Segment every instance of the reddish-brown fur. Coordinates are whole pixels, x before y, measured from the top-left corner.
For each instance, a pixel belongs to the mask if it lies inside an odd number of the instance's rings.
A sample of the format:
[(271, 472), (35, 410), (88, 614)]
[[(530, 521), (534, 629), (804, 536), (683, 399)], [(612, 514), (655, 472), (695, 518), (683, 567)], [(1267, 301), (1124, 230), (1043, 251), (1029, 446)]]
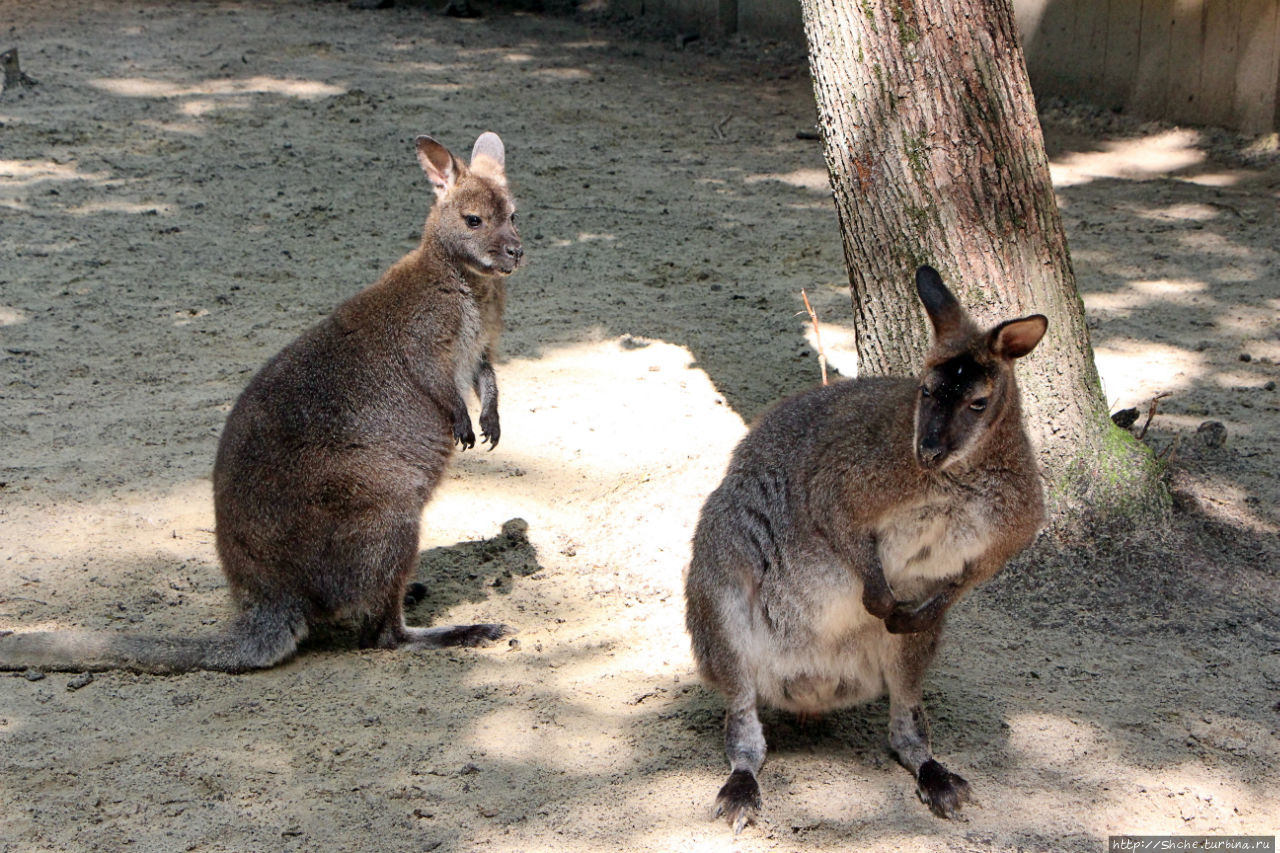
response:
[(706, 500), (696, 531), (686, 585), (686, 620), (700, 672), (728, 703), (725, 744), (732, 771), (715, 804), (739, 832), (762, 807), (756, 777), (767, 750), (756, 707), (762, 702), (808, 716), (888, 694), (890, 698), (890, 744), (916, 778), (919, 794), (936, 814), (952, 816), (968, 796), (968, 784), (933, 760), (921, 701), (924, 675), (937, 649), (945, 612), (964, 592), (992, 575), (1033, 538), (1043, 518), (1037, 465), (1024, 431), (1012, 360), (1031, 351), (1046, 329), (1040, 315), (1007, 322), (987, 332), (977, 330), (931, 268), (917, 273), (917, 289), (935, 327), (935, 342), (919, 378), (871, 378), (838, 383), (787, 399), (763, 416), (738, 446), (722, 483)]
[(292, 655), (312, 624), (335, 619), (361, 619), (361, 644), (386, 648), (476, 644), (501, 637), (509, 628), (491, 624), (420, 628), (406, 627), (402, 612), (405, 587), (416, 566), (420, 514), (444, 473), (455, 443), (471, 448), (476, 441), (465, 401), (473, 389), (481, 397), (481, 436), (495, 447), (500, 434), (492, 356), (501, 328), (506, 276), (516, 269), (523, 254), (505, 176), (503, 145), (494, 133), (478, 138), (469, 168), (428, 136), (417, 139), (419, 158), (437, 194), (419, 246), (271, 359), (248, 384), (229, 416), (219, 444), (213, 478), (218, 554), (240, 613), (226, 632), (206, 637), (141, 637), (109, 634), (37, 633), (0, 636), (0, 668), (97, 669), (118, 667), (161, 672), (201, 669), (236, 671), (271, 666)]

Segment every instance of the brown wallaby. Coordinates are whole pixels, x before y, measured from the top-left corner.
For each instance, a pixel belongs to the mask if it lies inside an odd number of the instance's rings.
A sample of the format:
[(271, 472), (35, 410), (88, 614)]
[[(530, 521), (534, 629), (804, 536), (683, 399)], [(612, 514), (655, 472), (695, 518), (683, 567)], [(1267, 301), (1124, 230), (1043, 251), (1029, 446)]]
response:
[(417, 648), (481, 644), (511, 631), (499, 623), (411, 629), (402, 621), (405, 587), (416, 566), (421, 512), (442, 477), (456, 442), (466, 449), (476, 442), (465, 399), (473, 390), (479, 395), (481, 435), (495, 447), (500, 433), (492, 355), (502, 326), (506, 276), (515, 271), (524, 255), (505, 174), (504, 147), (497, 134), (484, 133), (475, 142), (469, 167), (429, 136), (416, 139), (417, 155), (437, 195), (418, 247), (274, 357), (254, 376), (230, 413), (219, 443), (213, 475), (217, 550), (239, 613), (223, 633), (202, 637), (152, 637), (74, 631), (0, 635), (0, 669), (86, 670), (124, 668), (157, 673), (204, 669), (236, 672), (272, 666), (290, 657), (313, 624), (359, 618), (362, 647)]
[(921, 693), (925, 672), (937, 650), (945, 612), (966, 590), (990, 577), (1034, 538), (1043, 520), (1043, 499), (1036, 461), (1023, 428), (1013, 361), (1033, 350), (1048, 326), (1043, 315), (1010, 320), (984, 332), (976, 327), (932, 267), (919, 268), (916, 289), (932, 323), (936, 338), (919, 378), (868, 378), (837, 383), (786, 399), (762, 416), (736, 449), (722, 483), (707, 499), (697, 524), (686, 582), (686, 622), (700, 673), (727, 698), (726, 749), (732, 772), (716, 799), (715, 815), (726, 814), (736, 835), (762, 808), (757, 776), (767, 749), (756, 706), (761, 702), (807, 716), (890, 695), (889, 746), (916, 778), (919, 797), (939, 816), (951, 817), (969, 797), (969, 785), (933, 759)]

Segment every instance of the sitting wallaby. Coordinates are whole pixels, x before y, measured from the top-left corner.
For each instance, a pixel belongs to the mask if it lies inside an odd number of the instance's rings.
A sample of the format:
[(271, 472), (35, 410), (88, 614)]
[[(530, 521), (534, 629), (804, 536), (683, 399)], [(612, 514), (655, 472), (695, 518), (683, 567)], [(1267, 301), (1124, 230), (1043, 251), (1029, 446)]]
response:
[(499, 638), (511, 630), (499, 623), (411, 629), (402, 621), (405, 587), (416, 566), (421, 512), (442, 477), (456, 442), (466, 449), (476, 443), (466, 401), (473, 388), (481, 400), (480, 427), (492, 450), (500, 436), (493, 354), (502, 324), (506, 276), (515, 271), (524, 255), (505, 174), (504, 147), (497, 134), (485, 133), (475, 141), (469, 168), (430, 136), (416, 139), (418, 158), (436, 194), (419, 246), (275, 356), (252, 379), (229, 415), (218, 447), (213, 476), (217, 551), (239, 613), (224, 632), (204, 637), (151, 637), (75, 631), (0, 635), (0, 669), (95, 670), (121, 668), (162, 673), (202, 669), (235, 672), (270, 667), (290, 657), (313, 624), (358, 618), (363, 647), (414, 649), (478, 644)]
[(1047, 318), (1037, 314), (980, 331), (931, 267), (918, 269), (916, 288), (936, 335), (920, 378), (857, 378), (787, 398), (760, 418), (736, 449), (721, 485), (707, 498), (697, 526), (686, 581), (686, 622), (700, 674), (728, 700), (725, 742), (731, 773), (716, 799), (715, 815), (726, 814), (736, 834), (757, 816), (762, 803), (757, 778), (767, 748), (756, 708), (760, 702), (806, 716), (890, 695), (889, 745), (916, 778), (919, 797), (939, 816), (951, 817), (969, 797), (969, 785), (933, 759), (922, 698), (923, 677), (938, 647), (945, 612), (966, 590), (989, 578), (1032, 540), (1043, 522), (1043, 499), (1037, 464), (1023, 427), (1013, 360), (1031, 352), (1047, 329)]

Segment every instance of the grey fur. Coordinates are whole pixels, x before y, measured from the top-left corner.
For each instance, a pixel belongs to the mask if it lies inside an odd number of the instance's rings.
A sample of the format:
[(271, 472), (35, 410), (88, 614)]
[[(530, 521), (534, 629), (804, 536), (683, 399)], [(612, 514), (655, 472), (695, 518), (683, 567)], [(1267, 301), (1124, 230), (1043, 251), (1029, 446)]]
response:
[(952, 816), (969, 797), (968, 784), (933, 760), (922, 699), (923, 677), (936, 652), (946, 611), (965, 591), (991, 576), (1033, 539), (1043, 520), (1042, 489), (1035, 459), (1023, 427), (1012, 360), (1030, 351), (1047, 327), (1041, 315), (1009, 321), (989, 331), (979, 331), (930, 267), (917, 272), (917, 290), (935, 328), (935, 341), (919, 379), (871, 378), (842, 382), (785, 399), (759, 419), (735, 450), (726, 475), (702, 508), (686, 580), (686, 623), (703, 680), (726, 696), (726, 749), (732, 773), (716, 800), (715, 814), (725, 814), (736, 832), (756, 818), (761, 804), (757, 776), (766, 751), (757, 709), (761, 703), (803, 714), (816, 714), (890, 694), (890, 746), (916, 778), (920, 797), (940, 816)]
[[(518, 268), (523, 252), (501, 163), (489, 157), (482, 175), (473, 173), (434, 139), (419, 137), (417, 154), (437, 193), (418, 247), (270, 360), (249, 383), (232, 410), (221, 437), (213, 474), (217, 549), (239, 613), (223, 633), (204, 637), (154, 637), (82, 632), (0, 633), (0, 669), (90, 670), (120, 668), (160, 673), (204, 669), (236, 672), (272, 666), (291, 656), (312, 625), (335, 620), (359, 619), (362, 646), (423, 648), (481, 644), (511, 631), (497, 624), (410, 628), (402, 621), (405, 587), (416, 566), (421, 513), (445, 471), (455, 443), (466, 449), (476, 442), (465, 398), (473, 391), (480, 397), (482, 437), (496, 447), (500, 433), (492, 358), (502, 324), (506, 276)], [(501, 152), (501, 140), (488, 133), (487, 150)]]

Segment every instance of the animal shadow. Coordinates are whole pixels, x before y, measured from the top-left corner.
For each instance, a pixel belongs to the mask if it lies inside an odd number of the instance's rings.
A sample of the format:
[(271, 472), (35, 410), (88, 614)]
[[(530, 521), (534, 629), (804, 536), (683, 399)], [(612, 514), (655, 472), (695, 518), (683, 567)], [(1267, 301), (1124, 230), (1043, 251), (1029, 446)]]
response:
[(420, 555), (416, 579), (410, 583), (406, 591), (405, 605), (408, 621), (414, 624), (430, 624), (450, 608), (460, 603), (473, 603), (483, 601), (493, 593), (506, 594), (510, 592), (515, 578), (528, 576), (543, 568), (538, 561), (536, 550), (528, 538), (528, 523), (522, 518), (513, 518), (503, 524), (499, 535), (489, 539), (467, 541), (423, 551)]

